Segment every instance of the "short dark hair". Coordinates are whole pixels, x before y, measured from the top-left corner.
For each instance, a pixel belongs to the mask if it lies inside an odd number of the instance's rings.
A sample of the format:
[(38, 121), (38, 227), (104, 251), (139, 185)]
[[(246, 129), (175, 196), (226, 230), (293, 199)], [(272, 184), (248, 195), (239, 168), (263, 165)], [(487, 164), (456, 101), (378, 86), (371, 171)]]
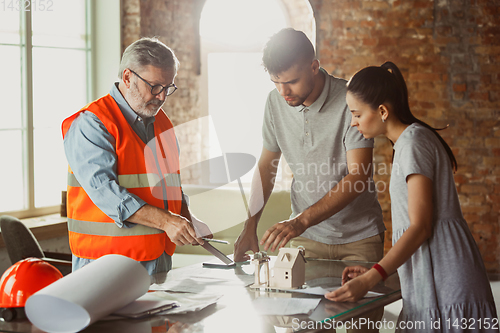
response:
[(278, 74), (289, 69), (294, 65), (302, 61), (308, 61), (312, 62), (316, 57), (314, 48), (311, 42), (308, 38), (302, 31), (298, 31), (291, 28), (285, 28), (272, 36), (265, 46), (263, 52), (263, 65), (266, 71), (271, 74)]
[(118, 74), (120, 79), (121, 79), (123, 71), (127, 68), (134, 70), (138, 70), (146, 66), (151, 65), (158, 68), (167, 69), (173, 69), (176, 74), (179, 67), (179, 62), (172, 49), (167, 46), (155, 37), (143, 37), (127, 47), (122, 56)]

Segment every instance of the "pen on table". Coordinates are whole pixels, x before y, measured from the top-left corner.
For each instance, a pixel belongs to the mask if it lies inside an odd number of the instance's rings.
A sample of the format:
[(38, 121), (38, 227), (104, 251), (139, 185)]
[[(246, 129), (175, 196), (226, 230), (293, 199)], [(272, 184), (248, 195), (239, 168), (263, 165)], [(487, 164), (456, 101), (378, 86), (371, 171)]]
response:
[(224, 244), (229, 244), (229, 242), (227, 241), (215, 239), (207, 238), (202, 237), (202, 240), (209, 242), (212, 242)]

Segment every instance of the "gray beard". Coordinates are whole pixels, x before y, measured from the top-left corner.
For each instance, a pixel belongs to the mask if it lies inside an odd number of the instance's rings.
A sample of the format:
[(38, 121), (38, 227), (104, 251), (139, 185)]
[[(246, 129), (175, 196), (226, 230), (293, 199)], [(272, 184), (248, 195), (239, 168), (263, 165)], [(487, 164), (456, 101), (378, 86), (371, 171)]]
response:
[[(155, 117), (164, 102), (155, 99), (145, 103), (143, 99), (140, 95), (136, 84), (134, 81), (134, 87), (127, 91), (127, 100), (140, 103), (132, 103), (140, 105), (134, 109), (134, 112), (143, 118)], [(158, 107), (152, 110), (151, 110), (146, 107), (150, 104), (154, 105)]]
[(148, 109), (146, 108), (147, 104), (143, 104), (141, 107), (136, 110), (134, 110), (137, 114), (143, 118), (147, 118), (157, 116), (155, 115), (159, 112), (161, 105), (157, 108), (153, 110)]

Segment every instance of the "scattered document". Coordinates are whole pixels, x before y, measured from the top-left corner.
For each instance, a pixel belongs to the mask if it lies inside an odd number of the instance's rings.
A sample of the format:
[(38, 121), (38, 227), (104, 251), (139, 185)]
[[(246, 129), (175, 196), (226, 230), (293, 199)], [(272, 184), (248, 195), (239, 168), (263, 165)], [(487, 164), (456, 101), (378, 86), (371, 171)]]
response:
[(149, 274), (139, 262), (121, 255), (106, 255), (94, 261), (80, 269), (58, 280), (29, 297), (25, 307), (26, 314), (31, 323), (43, 331), (56, 333), (77, 332), (82, 330), (96, 321), (114, 312), (137, 299), (148, 291), (150, 280)]
[(201, 275), (199, 271), (190, 276), (197, 277), (213, 278), (216, 279), (227, 280), (244, 283), (244, 285), (248, 285), (254, 283), (255, 278), (252, 270), (252, 274), (235, 274), (234, 271), (230, 271), (217, 269), (211, 269), (205, 268)]
[[(322, 296), (329, 292), (336, 290), (341, 287), (326, 288), (320, 287), (313, 287), (311, 288), (300, 289), (286, 290), (289, 292), (294, 292), (312, 295), (317, 295)], [(378, 297), (384, 295), (383, 293), (374, 292), (372, 291), (368, 291), (368, 293), (363, 297), (365, 298)]]
[(253, 300), (253, 304), (258, 314), (265, 315), (286, 315), (309, 314), (317, 307), (321, 299), (317, 298), (276, 298), (260, 297)]
[(184, 293), (170, 293), (163, 291), (158, 291), (156, 292), (149, 292), (139, 298), (121, 309), (116, 311), (111, 315), (103, 319), (106, 320), (114, 320), (118, 316), (136, 319), (152, 315), (179, 314), (187, 314), (185, 313), (200, 311), (209, 306), (216, 303), (223, 295), (198, 294)]
[(165, 299), (159, 296), (155, 293), (146, 293), (131, 303), (122, 308), (118, 310), (113, 312), (113, 315), (116, 315), (124, 317), (137, 319), (160, 313), (174, 308), (179, 307), (179, 303), (174, 300)]
[(246, 287), (246, 282), (236, 279), (225, 279), (197, 276), (193, 276), (181, 280), (177, 279), (169, 280), (160, 284), (152, 284), (149, 289), (152, 291), (163, 291), (180, 292), (199, 293), (203, 292), (208, 293), (216, 293), (222, 289), (220, 288), (235, 287)]
[[(310, 295), (323, 296), (327, 293), (338, 289), (341, 286), (335, 287), (325, 288), (317, 286), (318, 287), (314, 287), (299, 289), (288, 289), (276, 288), (258, 287), (257, 289), (272, 291), (282, 292), (289, 293), (299, 293), (306, 294)], [(364, 297), (364, 298), (368, 298), (377, 297), (384, 295), (384, 293), (369, 291)]]
[(198, 294), (176, 293), (156, 292), (152, 292), (147, 294), (153, 294), (156, 298), (161, 299), (168, 302), (175, 302), (178, 306), (165, 311), (160, 314), (182, 314), (190, 312), (199, 311), (211, 305), (216, 303), (223, 295)]
[(312, 295), (324, 296), (327, 293), (333, 290), (338, 288), (339, 287), (334, 288), (330, 288), (326, 289), (322, 287), (313, 287), (311, 288), (299, 289), (289, 290), (290, 292), (294, 292)]

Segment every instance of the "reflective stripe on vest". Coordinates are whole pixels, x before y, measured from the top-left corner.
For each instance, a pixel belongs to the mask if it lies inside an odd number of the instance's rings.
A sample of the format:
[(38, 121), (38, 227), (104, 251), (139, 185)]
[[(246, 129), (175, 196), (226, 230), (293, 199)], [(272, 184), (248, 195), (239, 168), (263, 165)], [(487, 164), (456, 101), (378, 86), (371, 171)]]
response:
[[(118, 181), (119, 185), (125, 188), (140, 188), (159, 187), (160, 182), (158, 174), (148, 173), (150, 174), (138, 174), (122, 175), (118, 175)], [(165, 182), (167, 187), (181, 187), (181, 179), (180, 174), (165, 174), (164, 176)], [(82, 187), (76, 178), (73, 173), (68, 173), (68, 178), (67, 180), (68, 186), (75, 187)]]
[(165, 231), (154, 228), (148, 227), (143, 225), (137, 224), (133, 227), (129, 228), (124, 227), (122, 228), (117, 227), (115, 223), (107, 223), (97, 222), (81, 221), (68, 218), (68, 229), (74, 232), (91, 235), (107, 236), (111, 236), (115, 237), (120, 236), (151, 235), (156, 234), (161, 234)]
[[(79, 114), (86, 110), (96, 115), (108, 131), (116, 139), (116, 184), (147, 203), (160, 209), (167, 207), (173, 214), (180, 214), (182, 207), (182, 189), (180, 184), (178, 146), (172, 123), (161, 108), (155, 118), (155, 139), (146, 144), (136, 135), (126, 120), (114, 99), (109, 94), (91, 103), (63, 121), (62, 126), (63, 139)], [(119, 228), (114, 221), (96, 206), (69, 168), (68, 175), (67, 207), (70, 248), (74, 255), (88, 259), (96, 259), (104, 255), (112, 253), (124, 255), (138, 261), (147, 261), (156, 259), (164, 252), (170, 255), (174, 253), (175, 245), (164, 231), (138, 224), (130, 228)]]

